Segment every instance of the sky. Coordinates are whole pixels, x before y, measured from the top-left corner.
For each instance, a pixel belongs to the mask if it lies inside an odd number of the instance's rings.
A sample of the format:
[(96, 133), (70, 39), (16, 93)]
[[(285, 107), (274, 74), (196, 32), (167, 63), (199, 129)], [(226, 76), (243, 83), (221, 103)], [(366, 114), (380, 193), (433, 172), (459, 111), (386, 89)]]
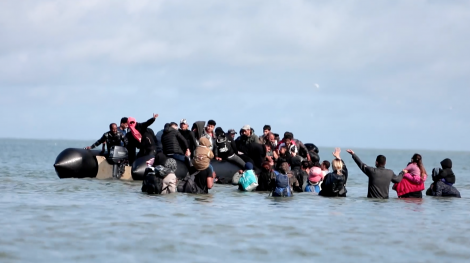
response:
[(193, 1), (173, 0), (80, 0), (74, 1), (0, 0), (0, 113), (5, 123), (0, 132), (0, 138), (66, 139), (96, 141), (106, 131), (110, 122), (119, 122), (121, 117), (130, 116), (144, 122), (156, 112), (160, 115), (151, 127), (157, 132), (165, 123), (185, 118), (190, 122), (213, 119), (225, 130), (249, 124), (261, 135), (264, 124), (270, 124), (276, 133), (293, 132), (296, 138), (322, 146), (374, 148), (446, 150), (467, 151), (470, 147), (469, 133), (470, 93), (470, 1), (392, 0), (331, 1), (275, 0), (226, 1), (204, 0)]

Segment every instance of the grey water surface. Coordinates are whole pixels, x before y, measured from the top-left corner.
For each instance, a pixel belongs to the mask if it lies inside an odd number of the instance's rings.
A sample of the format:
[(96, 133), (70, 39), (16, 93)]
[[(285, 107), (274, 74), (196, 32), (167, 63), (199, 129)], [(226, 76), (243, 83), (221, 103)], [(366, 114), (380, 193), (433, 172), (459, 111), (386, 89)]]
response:
[[(457, 179), (456, 187), (461, 191), (462, 199), (452, 199), (425, 197), (421, 200), (395, 198), (397, 193), (390, 189), (390, 200), (367, 199), (367, 177), (363, 175), (346, 152), (341, 153), (350, 171), (347, 198), (325, 198), (307, 193), (296, 194), (291, 198), (269, 198), (267, 193), (242, 193), (232, 186), (217, 185), (205, 196), (178, 194), (163, 196), (148, 196), (140, 192), (141, 181), (129, 182), (114, 180), (78, 179), (59, 179), (52, 166), (57, 155), (64, 149), (70, 147), (83, 147), (92, 143), (85, 141), (48, 141), (0, 139), (0, 262), (269, 262), (470, 262), (470, 214), (469, 210), (470, 184), (470, 152), (446, 152), (420, 151), (429, 174), (445, 157), (452, 158)], [(385, 154), (388, 160), (387, 167), (398, 172), (404, 168), (415, 150), (378, 150), (354, 149), (365, 163), (373, 166), (376, 154)], [(321, 158), (331, 160), (331, 148), (320, 148)]]

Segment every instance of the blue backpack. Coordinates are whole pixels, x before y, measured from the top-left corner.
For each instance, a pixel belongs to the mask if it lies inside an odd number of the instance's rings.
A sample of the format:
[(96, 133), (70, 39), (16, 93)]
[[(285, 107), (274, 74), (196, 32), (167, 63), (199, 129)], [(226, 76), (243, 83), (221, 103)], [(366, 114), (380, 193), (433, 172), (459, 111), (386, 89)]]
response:
[(278, 197), (290, 197), (292, 196), (292, 192), (290, 188), (289, 179), (287, 175), (279, 173), (280, 172), (275, 172), (276, 176), (276, 185), (273, 191), (272, 195)]
[(255, 190), (258, 185), (257, 178), (253, 170), (246, 170), (242, 175), (239, 180), (239, 184), (244, 191), (251, 191)]
[(321, 189), (320, 188), (318, 183), (315, 185), (311, 183), (310, 182), (309, 180), (307, 184), (307, 185), (304, 191), (306, 192), (319, 193)]

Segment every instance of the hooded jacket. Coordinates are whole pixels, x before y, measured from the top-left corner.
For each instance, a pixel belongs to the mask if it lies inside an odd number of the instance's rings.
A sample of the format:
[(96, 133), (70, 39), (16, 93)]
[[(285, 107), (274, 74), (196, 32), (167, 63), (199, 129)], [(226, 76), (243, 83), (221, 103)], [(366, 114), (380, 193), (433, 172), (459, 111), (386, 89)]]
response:
[(172, 154), (177, 154), (184, 155), (184, 152), (189, 148), (186, 139), (182, 136), (178, 130), (170, 126), (165, 128), (162, 137), (162, 147), (163, 153), (167, 155)]
[(194, 168), (200, 171), (208, 168), (210, 164), (211, 159), (213, 159), (214, 155), (210, 149), (209, 150), (210, 143), (208, 139), (204, 137), (202, 137), (199, 141), (199, 145), (196, 149), (194, 153), (194, 156), (192, 161)]
[(152, 129), (147, 128), (155, 122), (155, 118), (151, 118), (145, 122), (141, 123), (136, 123), (135, 128), (141, 135), (142, 137), (140, 142), (133, 136), (131, 132), (129, 132), (125, 135), (128, 141), (127, 149), (128, 151), (129, 163), (131, 166), (136, 157), (136, 148), (140, 149), (138, 156), (139, 157), (149, 154), (152, 154), (153, 151), (156, 150), (155, 136)]
[(235, 152), (233, 148), (234, 140), (225, 134), (222, 128), (218, 127), (215, 131), (216, 137), (216, 144), (218, 155), (217, 157), (219, 157), (225, 160), (229, 157), (236, 153)]
[(455, 175), (452, 170), (452, 161), (449, 159), (447, 158), (440, 162), (442, 168), (436, 176), (433, 175), (433, 180), (434, 182), (443, 180), (444, 183), (451, 185), (455, 184), (456, 180)]
[(209, 140), (210, 145), (208, 146), (215, 156), (216, 157), (218, 157), (218, 153), (216, 145), (216, 139), (205, 132), (205, 121), (198, 121), (193, 124), (193, 125), (191, 129), (193, 131), (195, 138), (195, 145), (199, 145), (199, 142), (200, 138), (205, 137)]

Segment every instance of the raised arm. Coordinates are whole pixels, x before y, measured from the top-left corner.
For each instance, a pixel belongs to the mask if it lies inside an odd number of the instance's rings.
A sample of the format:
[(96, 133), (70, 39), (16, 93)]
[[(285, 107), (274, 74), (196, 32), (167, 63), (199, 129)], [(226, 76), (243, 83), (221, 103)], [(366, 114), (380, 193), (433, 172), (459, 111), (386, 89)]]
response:
[(158, 116), (158, 114), (153, 114), (153, 117), (151, 118), (145, 122), (141, 123), (137, 123), (136, 126), (138, 125), (141, 126), (142, 130), (145, 130), (151, 125), (155, 122), (155, 120)]
[(370, 176), (371, 172), (370, 167), (363, 163), (357, 155), (351, 150), (347, 150), (347, 152), (351, 154), (353, 159), (361, 170), (368, 176)]

